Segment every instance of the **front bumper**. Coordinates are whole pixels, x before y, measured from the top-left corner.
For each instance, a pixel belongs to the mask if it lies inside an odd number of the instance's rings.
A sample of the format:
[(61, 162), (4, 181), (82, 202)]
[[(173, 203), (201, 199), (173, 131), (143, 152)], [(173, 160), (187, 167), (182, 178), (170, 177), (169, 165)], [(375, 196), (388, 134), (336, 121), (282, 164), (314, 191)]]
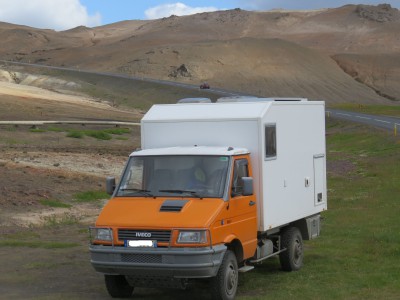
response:
[(117, 247), (97, 245), (90, 245), (91, 262), (96, 271), (107, 274), (114, 274), (130, 276), (150, 276), (180, 278), (198, 278), (215, 277), (227, 249), (226, 245), (218, 245), (213, 247), (201, 248), (137, 248)]

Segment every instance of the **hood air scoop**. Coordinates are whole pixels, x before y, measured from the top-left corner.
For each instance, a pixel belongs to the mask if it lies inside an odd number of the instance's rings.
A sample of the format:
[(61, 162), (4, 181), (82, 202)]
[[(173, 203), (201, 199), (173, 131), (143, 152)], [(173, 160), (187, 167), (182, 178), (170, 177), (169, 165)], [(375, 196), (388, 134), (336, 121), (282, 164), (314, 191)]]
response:
[(188, 201), (189, 200), (168, 200), (164, 201), (160, 209), (160, 212), (180, 212), (185, 205)]

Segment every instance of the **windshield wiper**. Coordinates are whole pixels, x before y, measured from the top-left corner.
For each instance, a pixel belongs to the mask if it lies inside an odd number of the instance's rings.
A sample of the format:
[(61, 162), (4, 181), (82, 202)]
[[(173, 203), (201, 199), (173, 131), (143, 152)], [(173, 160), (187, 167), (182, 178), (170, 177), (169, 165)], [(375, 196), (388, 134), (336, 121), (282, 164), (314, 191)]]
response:
[(120, 191), (124, 191), (122, 192), (128, 191), (139, 194), (152, 197), (154, 196), (150, 193), (152, 191), (141, 189), (131, 188), (127, 188), (125, 189), (120, 189)]
[(190, 194), (190, 195), (198, 198), (202, 198), (205, 196), (200, 195), (195, 191), (189, 190), (167, 189), (165, 190), (159, 190), (158, 192), (176, 193), (181, 194)]

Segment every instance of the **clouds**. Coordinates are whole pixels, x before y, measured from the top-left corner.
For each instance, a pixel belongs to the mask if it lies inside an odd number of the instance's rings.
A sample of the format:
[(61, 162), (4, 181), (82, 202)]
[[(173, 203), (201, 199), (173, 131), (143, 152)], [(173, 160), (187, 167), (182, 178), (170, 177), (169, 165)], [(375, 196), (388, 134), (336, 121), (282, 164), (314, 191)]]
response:
[(93, 15), (89, 15), (85, 7), (77, 0), (0, 0), (0, 20), (4, 22), (27, 25), (32, 27), (41, 28), (48, 28), (58, 30), (63, 30), (82, 25), (90, 27), (101, 25), (101, 17), (99, 13)]
[(168, 17), (171, 15), (178, 15), (176, 16), (189, 15), (204, 12), (216, 11), (219, 8), (208, 6), (210, 7), (191, 7), (183, 3), (177, 2), (179, 3), (165, 4), (161, 5), (150, 8), (145, 11), (145, 15), (147, 19), (156, 19), (164, 17)]

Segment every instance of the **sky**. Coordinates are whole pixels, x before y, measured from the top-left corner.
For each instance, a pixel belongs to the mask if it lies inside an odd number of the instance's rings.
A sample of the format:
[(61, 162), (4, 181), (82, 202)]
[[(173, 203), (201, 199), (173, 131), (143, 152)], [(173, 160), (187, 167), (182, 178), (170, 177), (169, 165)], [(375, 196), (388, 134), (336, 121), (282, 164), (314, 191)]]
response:
[(173, 15), (188, 15), (197, 13), (238, 8), (246, 10), (269, 10), (273, 9), (304, 10), (339, 7), (348, 4), (359, 4), (376, 5), (382, 3), (387, 3), (400, 10), (400, 0), (382, 0), (378, 1), (366, 0), (355, 1), (329, 0), (232, 0), (145, 0), (0, 0), (0, 22), (4, 22), (29, 26), (37, 28), (52, 29), (59, 31), (81, 26), (94, 27), (126, 20), (143, 20), (156, 19)]

